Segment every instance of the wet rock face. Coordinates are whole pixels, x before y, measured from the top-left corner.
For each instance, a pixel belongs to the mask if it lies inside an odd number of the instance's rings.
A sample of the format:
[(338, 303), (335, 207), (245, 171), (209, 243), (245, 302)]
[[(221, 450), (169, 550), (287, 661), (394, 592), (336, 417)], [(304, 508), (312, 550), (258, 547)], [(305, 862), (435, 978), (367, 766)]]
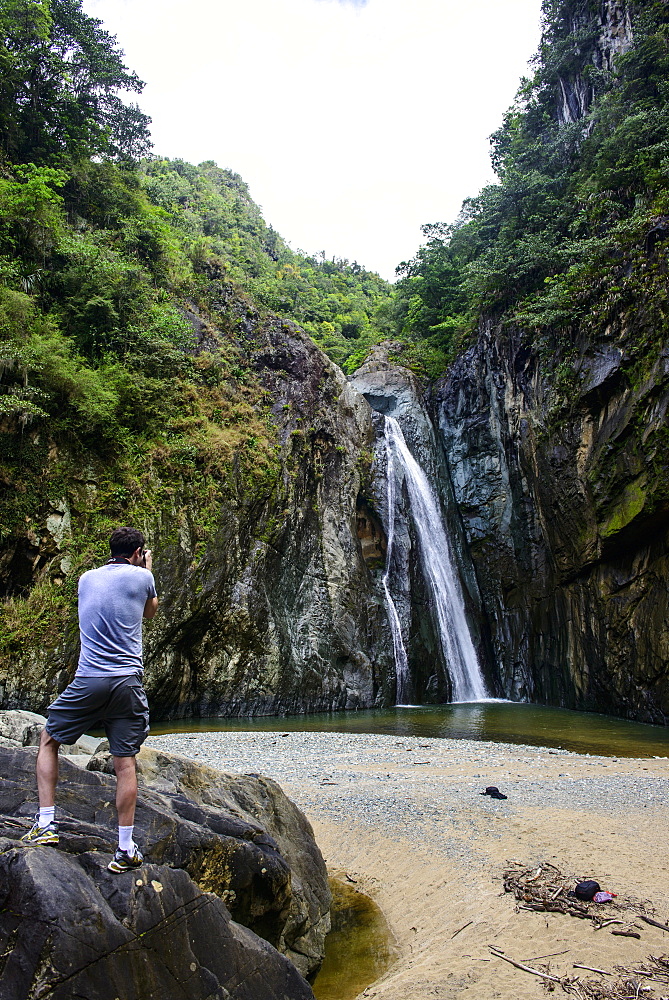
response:
[(0, 994), (17, 1000), (42, 995), (58, 1000), (79, 996), (94, 1000), (120, 997), (169, 1000), (228, 998), (239, 1000), (311, 999), (313, 993), (289, 957), (307, 974), (318, 966), (329, 921), (329, 893), (324, 865), (307, 821), (270, 779), (223, 775), (174, 756), (144, 752), (136, 829), (148, 862), (140, 869), (114, 876), (106, 868), (115, 844), (114, 779), (104, 773), (81, 769), (64, 759), (58, 795), (60, 841), (57, 847), (20, 848), (18, 839), (30, 825), (35, 810), (34, 751), (0, 749), (0, 765), (6, 778), (0, 788), (0, 939), (6, 959), (0, 974)]
[(370, 707), (386, 699), (390, 656), (383, 642), (385, 611), (370, 587), (371, 576), (358, 535), (356, 505), (365, 468), (363, 458), (372, 438), (370, 411), (364, 400), (348, 386), (341, 372), (295, 327), (272, 320), (261, 332), (254, 327), (254, 364), (272, 400), (272, 412), (278, 426), (281, 451), (283, 490), (265, 509), (254, 510), (252, 497), (239, 519), (226, 510), (219, 536), (210, 539), (196, 578), (188, 587), (189, 550), (168, 552), (167, 573), (163, 573), (165, 626), (150, 635), (147, 659), (147, 687), (154, 712), (161, 714), (270, 714)]
[(370, 570), (383, 570), (385, 566), (387, 553), (387, 538), (382, 523), (369, 502), (360, 496), (356, 504), (357, 512), (357, 533), (361, 546), (363, 559)]
[[(633, 43), (633, 35), (629, 3), (625, 0), (604, 0), (600, 3), (596, 22), (598, 30), (590, 49), (584, 53), (586, 65), (590, 63), (598, 69), (610, 72), (614, 69), (616, 57), (628, 51)], [(556, 116), (560, 124), (577, 122), (588, 113), (595, 97), (595, 87), (590, 73), (578, 71), (559, 78), (556, 96)], [(577, 34), (586, 27), (590, 18), (590, 12), (585, 12), (582, 17), (573, 20), (571, 27), (572, 33)]]
[[(455, 554), (472, 634), (480, 664), (490, 667), (491, 660), (486, 623), (473, 564), (470, 559), (442, 449), (425, 406), (421, 388), (412, 372), (388, 360), (388, 351), (393, 345), (381, 344), (374, 349), (368, 361), (348, 381), (365, 398), (374, 411), (374, 458), (370, 483), (370, 500), (380, 519), (387, 540), (390, 529), (390, 512), (388, 508), (388, 465), (384, 421), (387, 415), (398, 421), (410, 451), (423, 470), (441, 507), (450, 543)], [(390, 468), (396, 500), (388, 583), (399, 618), (411, 676), (412, 698), (425, 703), (450, 701), (452, 694), (449, 667), (445, 661), (434, 613), (433, 598), (422, 572), (418, 540), (402, 471), (394, 462)], [(495, 690), (495, 676), (488, 669), (490, 690)], [(384, 600), (380, 587), (379, 599)], [(391, 647), (392, 639), (386, 626)]]
[(668, 548), (669, 532), (664, 440), (669, 393), (669, 359), (663, 352), (641, 380), (630, 381), (625, 371), (628, 333), (607, 331), (596, 343), (580, 343), (568, 400), (557, 392), (554, 377), (520, 332), (502, 334), (489, 324), (483, 326), (478, 341), (433, 389), (432, 406), (492, 630), (497, 668), (507, 696), (665, 723), (669, 708)]

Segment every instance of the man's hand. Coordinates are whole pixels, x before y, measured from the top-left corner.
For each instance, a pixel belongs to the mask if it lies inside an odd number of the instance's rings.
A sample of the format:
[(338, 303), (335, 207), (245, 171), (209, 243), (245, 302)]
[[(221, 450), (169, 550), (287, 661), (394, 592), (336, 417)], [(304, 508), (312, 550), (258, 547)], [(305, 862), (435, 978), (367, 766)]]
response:
[(150, 571), (152, 571), (152, 550), (145, 550), (144, 555), (144, 560), (143, 565)]

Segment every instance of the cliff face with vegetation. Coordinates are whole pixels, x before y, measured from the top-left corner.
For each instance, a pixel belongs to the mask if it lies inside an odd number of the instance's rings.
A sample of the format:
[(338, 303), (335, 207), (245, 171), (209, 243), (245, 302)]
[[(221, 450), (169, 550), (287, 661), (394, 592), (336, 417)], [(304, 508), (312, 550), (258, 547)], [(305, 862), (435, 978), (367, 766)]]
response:
[(493, 637), (495, 670), (507, 696), (664, 722), (669, 708), (667, 645), (669, 482), (667, 459), (667, 237), (669, 122), (666, 109), (668, 13), (664, 3), (544, 3), (544, 38), (534, 69), (493, 142), (493, 160), (501, 182), (469, 202), (455, 227), (427, 226), (428, 241), (400, 281), (405, 334), (415, 341), (406, 356), (429, 361), (436, 347), (453, 361), (428, 392), (432, 415), (440, 434)]
[[(78, 650), (74, 594), (80, 570), (103, 561), (109, 528), (120, 521), (141, 525), (156, 553), (154, 571), (160, 587), (161, 613), (145, 630), (146, 682), (155, 715), (272, 713), (370, 706), (387, 695), (391, 665), (384, 641), (385, 617), (357, 536), (356, 506), (370, 469), (372, 432), (369, 408), (336, 367), (296, 325), (259, 311), (238, 287), (213, 273), (206, 277), (206, 296), (184, 299), (173, 312), (189, 331), (188, 351), (174, 351), (171, 361), (182, 369), (166, 379), (160, 352), (174, 350), (158, 340), (144, 370), (131, 372), (121, 363), (85, 366), (53, 331), (47, 344), (63, 351), (31, 369), (17, 361), (8, 376), (31, 391), (34, 376), (52, 379), (63, 360), (70, 365), (62, 424), (55, 415), (22, 421), (25, 410), (4, 415), (6, 508), (14, 522), (3, 541), (1, 574), (5, 589), (3, 701), (7, 705), (42, 709), (73, 676)], [(120, 379), (135, 380), (136, 397), (113, 397)], [(125, 428), (117, 416), (122, 399), (136, 410)], [(73, 409), (83, 401), (93, 427), (85, 428)], [(113, 378), (78, 388), (85, 378), (94, 380), (102, 370)], [(111, 396), (113, 408), (100, 415), (93, 409)], [(51, 404), (46, 387), (38, 398)]]
[[(117, 96), (142, 87), (103, 28), (69, 0), (14, 1), (0, 9), (2, 151), (0, 170), (0, 705), (42, 710), (72, 676), (77, 658), (76, 581), (81, 572), (104, 561), (109, 531), (120, 523), (136, 523), (150, 538), (162, 599), (160, 614), (146, 629), (147, 683), (155, 715), (268, 713), (390, 704), (394, 698), (394, 655), (381, 582), (387, 552), (382, 420), (393, 395), (410, 445), (427, 469), (458, 552), (469, 618), (490, 689), (496, 693), (662, 721), (667, 713), (667, 353), (669, 197), (669, 11), (657, 0), (544, 0), (542, 43), (531, 72), (491, 144), (499, 181), (467, 201), (455, 225), (431, 224), (416, 259), (401, 265), (395, 290), (357, 264), (294, 253), (264, 221), (241, 178), (212, 164), (148, 159), (147, 119)], [(417, 700), (446, 700), (451, 690), (418, 560), (406, 497), (399, 497), (396, 589)], [(393, 339), (347, 383), (337, 363), (350, 372), (389, 334)]]
[[(2, 151), (0, 157), (0, 702), (41, 711), (73, 675), (77, 657), (76, 582), (82, 571), (105, 560), (110, 529), (122, 522), (142, 527), (153, 549), (162, 610), (146, 631), (146, 679), (155, 715), (293, 711), (373, 705), (388, 688), (384, 614), (368, 584), (369, 573), (357, 536), (356, 504), (369, 469), (372, 432), (368, 406), (348, 387), (341, 372), (312, 341), (319, 340), (341, 360), (383, 331), (391, 287), (356, 264), (297, 255), (266, 225), (240, 177), (224, 169), (140, 157), (148, 150), (147, 119), (120, 101), (119, 91), (142, 89), (101, 24), (68, 0), (17, 1), (0, 9)], [(311, 337), (287, 317), (301, 321)]]
[[(392, 665), (384, 643), (385, 615), (383, 606), (370, 587), (371, 578), (357, 535), (356, 504), (368, 472), (372, 430), (368, 406), (347, 384), (340, 371), (296, 328), (275, 319), (258, 326), (247, 316), (247, 354), (268, 397), (277, 437), (276, 479), (271, 496), (256, 495), (252, 484), (230, 504), (225, 502), (205, 538), (193, 531), (197, 511), (176, 511), (160, 510), (153, 533), (160, 555), (155, 569), (163, 590), (163, 613), (148, 632), (147, 685), (155, 711), (201, 714), (261, 714), (369, 707), (386, 697)], [(173, 535), (169, 521), (175, 513), (180, 521), (178, 543), (163, 543), (163, 526)]]

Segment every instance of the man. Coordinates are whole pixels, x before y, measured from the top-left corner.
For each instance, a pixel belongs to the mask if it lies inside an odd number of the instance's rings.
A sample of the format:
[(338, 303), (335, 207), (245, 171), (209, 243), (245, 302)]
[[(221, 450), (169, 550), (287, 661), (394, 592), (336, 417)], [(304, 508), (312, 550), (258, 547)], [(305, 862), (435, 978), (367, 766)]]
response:
[(103, 724), (110, 744), (117, 781), (116, 804), (119, 828), (119, 845), (108, 868), (115, 873), (139, 867), (144, 858), (132, 839), (137, 794), (136, 755), (149, 732), (147, 699), (142, 686), (142, 618), (151, 619), (156, 614), (158, 603), (152, 569), (152, 553), (144, 550), (145, 539), (141, 532), (127, 526), (113, 531), (110, 540), (111, 559), (104, 565), (83, 574), (79, 581), (78, 606), (81, 646), (78, 668), (73, 681), (49, 707), (47, 723), (41, 737), (36, 769), (40, 809), (33, 826), (22, 839), (26, 846), (58, 843), (58, 825), (55, 819), (55, 794), (58, 777), (58, 751), (60, 744), (73, 744), (83, 733)]

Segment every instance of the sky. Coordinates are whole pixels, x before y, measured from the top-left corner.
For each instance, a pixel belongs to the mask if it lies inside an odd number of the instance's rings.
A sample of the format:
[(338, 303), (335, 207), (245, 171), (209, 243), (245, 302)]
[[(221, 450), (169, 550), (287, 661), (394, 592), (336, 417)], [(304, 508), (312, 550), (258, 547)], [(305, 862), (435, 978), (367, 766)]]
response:
[(412, 258), (423, 241), (420, 224), (455, 220), (463, 200), (494, 179), (489, 160), (489, 135), (498, 128), (539, 43), (540, 0), (187, 0), (84, 0), (84, 10), (104, 23), (126, 54), (126, 64), (147, 83), (142, 95), (132, 97), (151, 118), (154, 154), (198, 163), (209, 159), (242, 175), (265, 218), (294, 249), (353, 260), (393, 281), (397, 264)]

